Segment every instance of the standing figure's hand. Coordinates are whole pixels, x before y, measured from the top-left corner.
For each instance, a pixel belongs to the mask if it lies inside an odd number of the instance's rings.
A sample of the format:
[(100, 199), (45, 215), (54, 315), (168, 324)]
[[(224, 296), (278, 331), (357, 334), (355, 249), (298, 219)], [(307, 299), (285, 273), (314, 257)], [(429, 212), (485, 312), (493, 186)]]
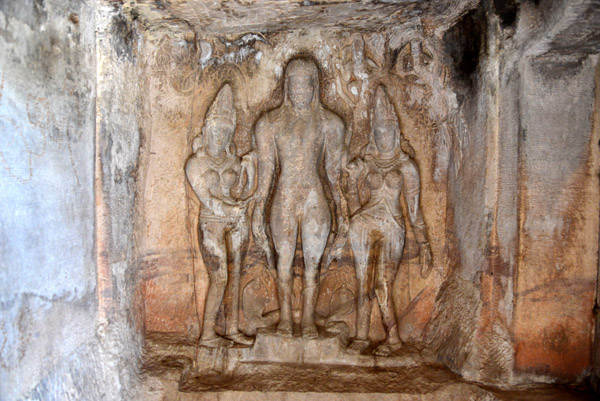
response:
[(432, 269), (432, 255), (429, 243), (425, 243), (419, 244), (420, 250), (420, 257), (421, 271), (420, 273), (422, 278), (427, 278), (430, 273)]
[(257, 156), (255, 152), (250, 152), (242, 157), (241, 164), (241, 168), (240, 179), (243, 179), (244, 173), (245, 171), (247, 178), (247, 182), (245, 187), (242, 193), (242, 198), (246, 199), (250, 197), (255, 193), (257, 186), (257, 162), (258, 164)]
[(347, 241), (349, 226), (349, 222), (341, 222), (338, 228), (338, 232), (326, 258), (324, 268), (328, 269), (330, 265), (333, 260), (341, 260), (343, 254), (343, 250)]
[(359, 178), (363, 169), (363, 163), (361, 159), (354, 159), (343, 169), (348, 175), (348, 186), (353, 187), (357, 186)]

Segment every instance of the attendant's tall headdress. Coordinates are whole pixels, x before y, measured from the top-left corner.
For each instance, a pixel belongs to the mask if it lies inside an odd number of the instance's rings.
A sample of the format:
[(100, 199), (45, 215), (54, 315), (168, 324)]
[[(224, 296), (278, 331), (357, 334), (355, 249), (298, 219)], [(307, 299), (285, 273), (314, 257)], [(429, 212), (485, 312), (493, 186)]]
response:
[(209, 124), (213, 124), (217, 122), (231, 126), (235, 129), (237, 118), (234, 103), (233, 91), (229, 83), (225, 83), (208, 109), (205, 119), (205, 125)]
[(383, 85), (379, 85), (376, 90), (371, 115), (371, 123), (372, 127), (379, 126), (387, 126), (394, 125), (399, 128), (399, 124), (397, 115), (393, 105), (390, 100)]
[(371, 124), (370, 147), (372, 151), (374, 146), (375, 146), (373, 134), (372, 133), (375, 127), (387, 127), (390, 129), (396, 129), (395, 147), (400, 150), (401, 138), (402, 136), (398, 116), (384, 86), (380, 84), (376, 89), (375, 95), (372, 102), (370, 117)]

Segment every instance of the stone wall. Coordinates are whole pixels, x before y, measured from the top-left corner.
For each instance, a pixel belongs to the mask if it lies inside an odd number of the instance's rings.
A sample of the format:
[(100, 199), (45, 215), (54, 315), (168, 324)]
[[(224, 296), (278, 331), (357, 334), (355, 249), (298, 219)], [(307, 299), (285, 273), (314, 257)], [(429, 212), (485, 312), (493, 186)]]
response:
[(135, 293), (135, 273), (132, 269), (131, 201), (136, 191), (131, 183), (138, 150), (136, 121), (135, 36), (129, 22), (116, 5), (92, 1), (30, 1), (1, 3), (0, 12), (3, 22), (0, 43), (0, 251), (0, 400), (27, 399), (59, 400), (70, 399), (131, 399), (135, 381), (139, 338), (135, 328), (135, 310), (132, 306)]
[[(139, 399), (140, 367), (161, 371), (183, 365), (178, 349), (193, 349), (200, 333), (208, 275), (198, 248), (198, 200), (185, 176), (185, 166), (210, 104), (224, 83), (232, 84), (239, 119), (235, 139), (239, 156), (253, 149), (253, 126), (259, 117), (282, 102), (282, 77), (288, 60), (298, 54), (312, 57), (321, 69), (323, 105), (341, 116), (349, 134), (346, 140), (353, 158), (367, 141), (366, 102), (355, 94), (385, 83), (421, 174), (423, 211), (429, 232), (435, 268), (429, 279), (420, 278), (415, 238), (410, 230), (395, 292), (402, 340), (429, 353), (466, 379), (497, 385), (584, 381), (592, 368), (597, 382), (599, 346), (594, 347), (594, 299), (597, 295), (599, 206), (598, 167), (599, 8), (593, 0), (549, 0), (537, 2), (453, 1), (438, 5), (413, 5), (396, 14), (388, 1), (360, 6), (348, 1), (330, 5), (270, 4), (252, 25), (255, 2), (235, 2), (233, 10), (212, 2), (202, 13), (189, 13), (201, 3), (196, 0), (165, 2), (90, 0), (0, 2), (0, 222), (0, 399)], [(278, 320), (275, 282), (266, 274), (264, 257), (251, 243), (242, 283), (248, 303), (241, 324), (249, 334)], [(323, 294), (318, 300), (319, 324), (353, 326), (355, 315), (344, 308), (346, 298), (331, 296), (341, 289), (352, 292), (356, 283), (349, 250), (321, 278)], [(301, 298), (302, 253), (296, 252), (294, 293)], [(376, 310), (369, 338), (380, 341), (385, 334)], [(157, 398), (177, 392), (174, 379), (163, 390), (141, 389)], [(367, 67), (358, 65), (356, 50), (362, 46)], [(340, 25), (336, 21), (349, 13), (356, 17)], [(296, 321), (302, 312), (299, 301), (293, 305)], [(233, 15), (239, 24), (226, 24), (226, 15)], [(165, 359), (151, 359), (156, 348)], [(277, 6), (286, 12), (277, 20)]]
[(2, 305), (0, 331), (2, 338), (0, 392), (8, 399), (16, 399), (27, 394), (56, 368), (57, 361), (70, 359), (84, 348), (95, 335), (96, 294), (94, 248), (94, 203), (95, 61), (94, 4), (66, 1), (49, 4), (40, 1), (2, 2), (1, 11), (5, 27), (2, 31), (1, 46), (1, 156), (1, 246), (0, 293)]
[[(434, 323), (428, 330), (429, 340), (438, 345), (441, 359), (467, 378), (498, 383), (558, 380), (581, 380), (590, 369), (592, 346), (592, 311), (597, 271), (598, 171), (593, 111), (598, 105), (595, 93), (598, 56), (591, 56), (589, 46), (596, 42), (587, 25), (577, 23), (594, 12), (594, 5), (581, 3), (555, 2), (544, 7), (523, 3), (508, 24), (491, 6), (486, 12), (481, 48), (469, 75), (457, 81), (461, 112), (466, 122), (459, 146), (455, 143), (449, 190), (449, 203), (454, 221), (453, 242), (457, 246), (452, 253), (455, 269), (439, 294)], [(459, 24), (454, 29), (473, 29), (478, 23)], [(457, 54), (474, 54), (466, 45)]]

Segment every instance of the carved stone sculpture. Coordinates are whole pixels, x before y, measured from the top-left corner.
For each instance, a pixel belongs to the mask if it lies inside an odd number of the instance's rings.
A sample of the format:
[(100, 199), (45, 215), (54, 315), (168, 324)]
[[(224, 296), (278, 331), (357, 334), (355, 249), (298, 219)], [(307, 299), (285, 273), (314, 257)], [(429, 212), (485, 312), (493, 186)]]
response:
[(408, 212), (408, 217), (420, 249), (422, 276), (428, 276), (431, 264), (431, 252), (419, 202), (420, 190), (420, 179), (417, 167), (412, 159), (401, 150), (401, 133), (397, 116), (383, 86), (377, 88), (371, 113), (372, 134), (363, 156), (351, 162), (348, 166), (348, 205), (352, 214), (349, 235), (359, 286), (357, 300), (357, 335), (347, 349), (352, 352), (361, 353), (369, 347), (368, 337), (370, 317), (370, 298), (375, 297), (380, 309), (387, 335), (385, 341), (373, 351), (377, 356), (386, 356), (401, 347), (393, 303), (392, 290), (398, 267), (402, 257), (405, 237), (405, 227), (399, 196), (404, 195)]
[[(208, 271), (209, 283), (203, 320), (203, 329), (199, 345), (210, 347), (230, 346), (234, 343), (251, 345), (254, 340), (239, 331), (238, 324), (241, 264), (248, 244), (249, 234), (249, 221), (246, 207), (255, 188), (256, 162), (253, 152), (240, 159), (235, 153), (235, 148), (232, 139), (236, 126), (236, 115), (231, 85), (225, 84), (220, 91), (208, 110), (201, 136), (195, 138), (193, 142), (193, 153), (186, 165), (186, 175), (201, 204), (199, 219), (199, 243), (202, 256)], [(216, 334), (214, 327), (219, 309), (227, 286), (232, 292), (231, 302), (225, 305), (225, 317), (226, 323), (225, 338)], [(231, 275), (228, 274), (228, 263), (232, 264)]]
[(345, 160), (344, 125), (340, 117), (325, 109), (320, 102), (318, 69), (315, 63), (307, 59), (294, 59), (287, 65), (284, 82), (284, 100), (281, 106), (269, 112), (258, 120), (255, 130), (259, 156), (257, 204), (253, 216), (253, 233), (257, 242), (265, 251), (271, 267), (276, 263), (267, 234), (267, 212), (266, 207), (270, 199), (270, 230), (275, 249), (279, 300), (281, 312), (278, 333), (291, 336), (293, 330), (292, 311), (292, 265), (295, 253), (298, 235), (301, 235), (304, 261), (303, 313), (301, 323), (303, 336), (314, 338), (318, 336), (314, 314), (318, 285), (318, 269), (329, 237), (331, 225), (331, 215), (319, 171), (323, 162), (327, 181), (336, 205), (338, 234), (331, 253), (340, 252), (348, 227), (348, 215), (347, 206), (340, 187), (340, 173)]

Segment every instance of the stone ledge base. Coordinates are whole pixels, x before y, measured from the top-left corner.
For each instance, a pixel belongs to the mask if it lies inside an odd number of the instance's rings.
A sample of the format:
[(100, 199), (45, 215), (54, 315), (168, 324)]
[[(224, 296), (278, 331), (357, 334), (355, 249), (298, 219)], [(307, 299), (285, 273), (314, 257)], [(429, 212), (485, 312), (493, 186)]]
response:
[(438, 365), (426, 364), (422, 357), (414, 350), (401, 349), (397, 354), (387, 357), (350, 354), (345, 351), (345, 346), (338, 337), (322, 337), (314, 339), (299, 337), (284, 337), (268, 332), (262, 332), (257, 335), (254, 345), (249, 348), (211, 348), (199, 347), (191, 365), (184, 368), (180, 383), (180, 391), (209, 391), (240, 390), (318, 392), (383, 392), (424, 391), (432, 391), (454, 378), (454, 374)]

